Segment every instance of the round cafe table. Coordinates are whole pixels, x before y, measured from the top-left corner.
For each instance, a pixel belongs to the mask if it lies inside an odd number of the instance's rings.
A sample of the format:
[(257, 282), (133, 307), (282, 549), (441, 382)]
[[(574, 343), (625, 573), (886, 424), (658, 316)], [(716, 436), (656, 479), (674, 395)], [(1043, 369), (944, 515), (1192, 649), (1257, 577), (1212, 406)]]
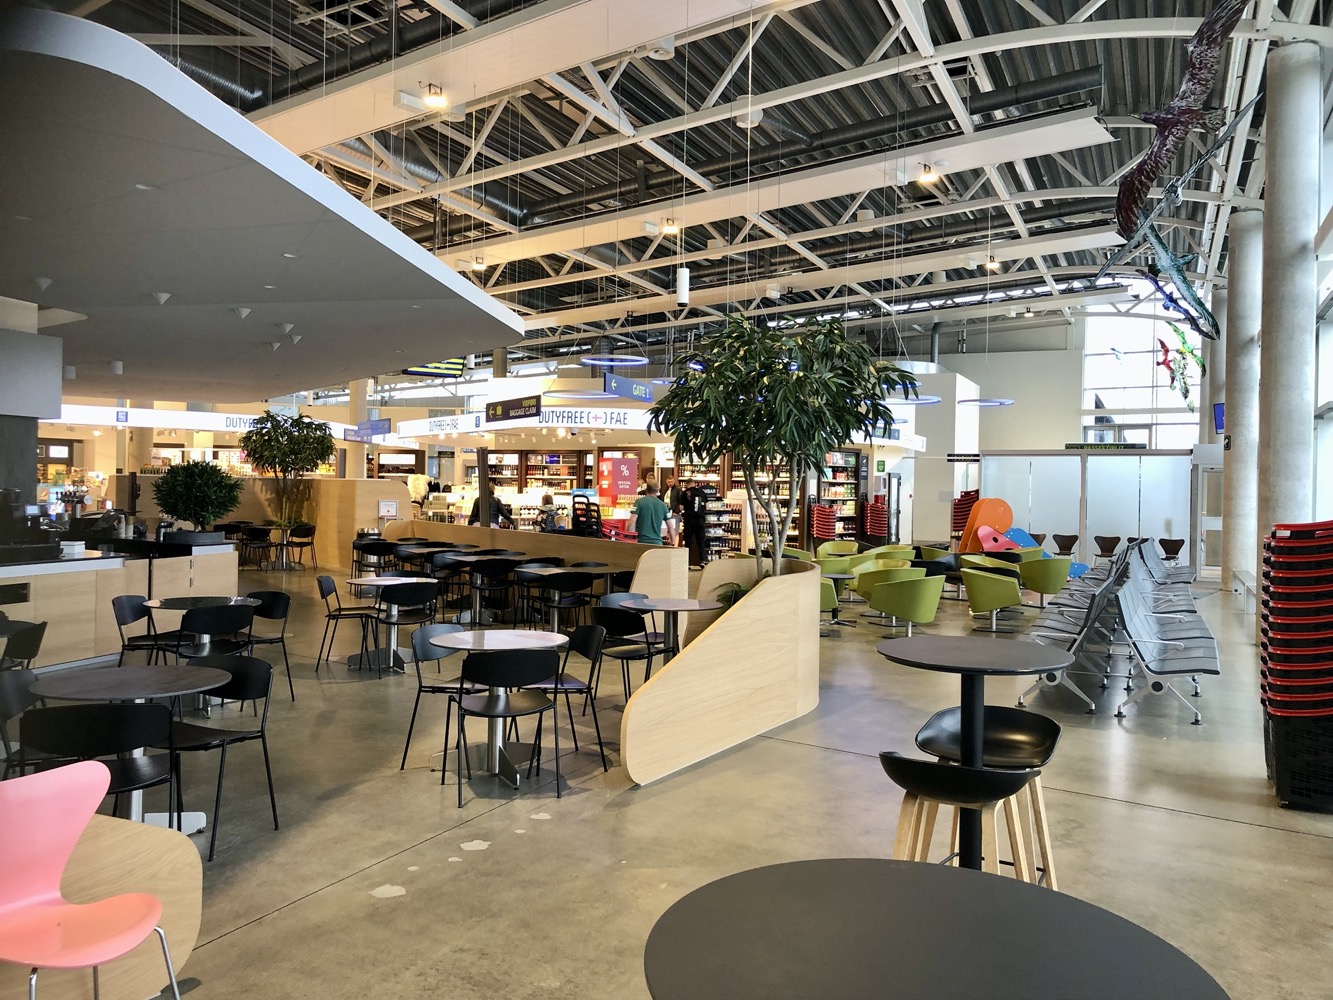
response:
[[(977, 768), (983, 767), (984, 687), (986, 676), (1029, 675), (1064, 669), (1072, 664), (1074, 658), (1063, 648), (1026, 641), (964, 636), (916, 636), (884, 640), (875, 649), (890, 661), (920, 669), (959, 674), (961, 687), (960, 737), (961, 765)], [(967, 868), (981, 869), (981, 814), (977, 809), (961, 809), (959, 813), (959, 863)]]
[(663, 635), (664, 639), (663, 662), (668, 663), (678, 649), (678, 615), (683, 612), (697, 612), (721, 609), (724, 605), (716, 601), (700, 599), (654, 598), (645, 598), (623, 601), (620, 606), (627, 609), (637, 611), (662, 612), (664, 617)]
[[(568, 644), (568, 637), (562, 634), (531, 630), (475, 629), (435, 636), (428, 640), (431, 645), (444, 649), (469, 652), (484, 651), (508, 651), (534, 649), (557, 649)], [(520, 774), (512, 761), (530, 756), (531, 747), (525, 744), (505, 743), (503, 739), (505, 719), (492, 718), (487, 720), (486, 770), (498, 776), (516, 790), (520, 784)], [(503, 689), (491, 688), (493, 694), (504, 695)]]
[[(388, 628), (387, 647), (374, 649), (365, 654), (358, 653), (349, 655), (347, 659), (348, 666), (358, 668), (373, 667), (379, 670), (385, 668), (398, 671), (405, 671), (405, 662), (397, 650), (398, 636), (398, 627), (396, 623), (389, 623)], [(369, 588), (378, 592), (381, 588), (399, 584), (429, 582), (433, 581), (423, 577), (413, 577), (384, 575), (358, 577), (345, 581), (349, 586)]]
[(1203, 968), (1171, 944), (1124, 918), (1074, 897), (1005, 877), (919, 862), (853, 858), (800, 861), (753, 869), (719, 879), (693, 891), (668, 908), (647, 937), (644, 959), (645, 977), (653, 1000), (924, 1000), (1071, 998), (1082, 1000), (1228, 1000), (1227, 994)]
[[(225, 670), (199, 666), (135, 666), (78, 668), (40, 674), (31, 687), (32, 693), (44, 699), (84, 701), (141, 701), (157, 698), (167, 698), (207, 692), (224, 684), (232, 678)], [(181, 813), (181, 831), (192, 834), (205, 826), (206, 816), (201, 812)], [(130, 820), (143, 821), (143, 791), (130, 792)], [(148, 821), (166, 827), (168, 813), (149, 814)]]
[(245, 606), (258, 606), (262, 603), (259, 599), (239, 596), (192, 596), (172, 597), (148, 600), (143, 603), (146, 608), (157, 610), (184, 611), (207, 607), (232, 605)]

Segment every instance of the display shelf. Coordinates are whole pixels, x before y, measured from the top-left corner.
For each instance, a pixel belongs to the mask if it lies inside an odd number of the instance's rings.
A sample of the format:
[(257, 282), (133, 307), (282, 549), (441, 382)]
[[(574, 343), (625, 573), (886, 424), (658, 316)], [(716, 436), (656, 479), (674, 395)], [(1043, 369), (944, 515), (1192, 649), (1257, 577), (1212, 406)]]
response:
[(841, 539), (855, 539), (859, 533), (858, 498), (860, 494), (863, 456), (858, 450), (836, 450), (826, 455), (816, 491), (819, 503), (834, 509), (836, 538)]

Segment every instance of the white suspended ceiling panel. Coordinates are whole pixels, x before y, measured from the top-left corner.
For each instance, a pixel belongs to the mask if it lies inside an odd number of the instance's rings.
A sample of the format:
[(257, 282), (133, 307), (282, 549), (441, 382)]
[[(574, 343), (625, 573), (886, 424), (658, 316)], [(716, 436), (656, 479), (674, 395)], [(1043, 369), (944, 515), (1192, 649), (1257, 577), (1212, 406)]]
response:
[[(83, 395), (151, 400), (252, 401), (401, 368), (406, 364), (487, 350), (512, 342), (522, 327), (515, 315), (138, 42), (95, 23), (47, 11), (9, 10), (0, 20), (0, 295), (88, 318), (60, 325), (65, 365), (75, 366), (77, 378), (65, 388)], [(111, 361), (123, 361), (124, 375), (113, 375)]]
[(488, 265), (597, 246), (642, 236), (645, 221), (659, 225), (668, 217), (681, 226), (698, 225), (913, 182), (920, 175), (922, 164), (947, 161), (945, 172), (978, 169), (1019, 159), (1067, 151), (1115, 141), (1091, 108), (1081, 108), (915, 145), (889, 155), (882, 153), (821, 165), (730, 187), (647, 204), (619, 212), (554, 225), (518, 235), (498, 237), (441, 253), (483, 257)]

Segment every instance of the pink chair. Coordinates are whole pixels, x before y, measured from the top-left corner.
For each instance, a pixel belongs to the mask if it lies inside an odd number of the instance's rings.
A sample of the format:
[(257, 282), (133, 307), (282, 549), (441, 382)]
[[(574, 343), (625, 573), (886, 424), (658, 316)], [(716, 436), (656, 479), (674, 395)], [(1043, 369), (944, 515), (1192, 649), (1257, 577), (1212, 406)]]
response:
[(111, 773), (101, 761), (86, 761), (0, 782), (0, 961), (30, 967), (28, 1000), (35, 1000), (39, 968), (70, 969), (92, 968), (94, 1000), (99, 997), (98, 966), (131, 952), (154, 931), (159, 937), (174, 999), (181, 999), (164, 931), (157, 925), (163, 908), (156, 896), (140, 893), (123, 894), (85, 905), (65, 902), (60, 890), (64, 869), (75, 846), (108, 790)]

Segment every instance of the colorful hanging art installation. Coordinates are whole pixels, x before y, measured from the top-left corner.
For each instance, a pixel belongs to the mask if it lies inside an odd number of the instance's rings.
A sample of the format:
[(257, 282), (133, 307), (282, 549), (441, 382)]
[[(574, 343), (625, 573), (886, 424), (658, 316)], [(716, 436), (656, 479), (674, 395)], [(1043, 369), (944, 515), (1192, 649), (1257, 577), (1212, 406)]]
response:
[(1195, 412), (1195, 404), (1191, 397), (1190, 378), (1189, 368), (1192, 364), (1199, 369), (1200, 379), (1208, 374), (1206, 364), (1190, 342), (1185, 331), (1175, 324), (1167, 322), (1178, 339), (1178, 345), (1173, 349), (1160, 337), (1158, 343), (1163, 355), (1157, 364), (1168, 372), (1171, 386), (1180, 394), (1190, 412)]
[(1115, 213), (1118, 231), (1127, 240), (1099, 271), (1099, 279), (1146, 247), (1153, 253), (1154, 263), (1139, 272), (1157, 288), (1169, 309), (1178, 313), (1195, 332), (1208, 339), (1218, 339), (1220, 329), (1214, 316), (1195, 291), (1184, 270), (1196, 256), (1172, 253), (1154, 224), (1160, 213), (1179, 204), (1185, 184), (1225, 145), (1253, 102), (1220, 132), (1214, 143), (1187, 171), (1167, 185), (1162, 198), (1150, 212), (1146, 206), (1153, 187), (1171, 163), (1192, 130), (1210, 125), (1210, 115), (1203, 105), (1212, 91), (1225, 44), (1236, 28), (1249, 0), (1218, 0), (1186, 45), (1186, 71), (1176, 95), (1165, 107), (1139, 117), (1156, 128), (1153, 140), (1139, 161), (1119, 183)]

